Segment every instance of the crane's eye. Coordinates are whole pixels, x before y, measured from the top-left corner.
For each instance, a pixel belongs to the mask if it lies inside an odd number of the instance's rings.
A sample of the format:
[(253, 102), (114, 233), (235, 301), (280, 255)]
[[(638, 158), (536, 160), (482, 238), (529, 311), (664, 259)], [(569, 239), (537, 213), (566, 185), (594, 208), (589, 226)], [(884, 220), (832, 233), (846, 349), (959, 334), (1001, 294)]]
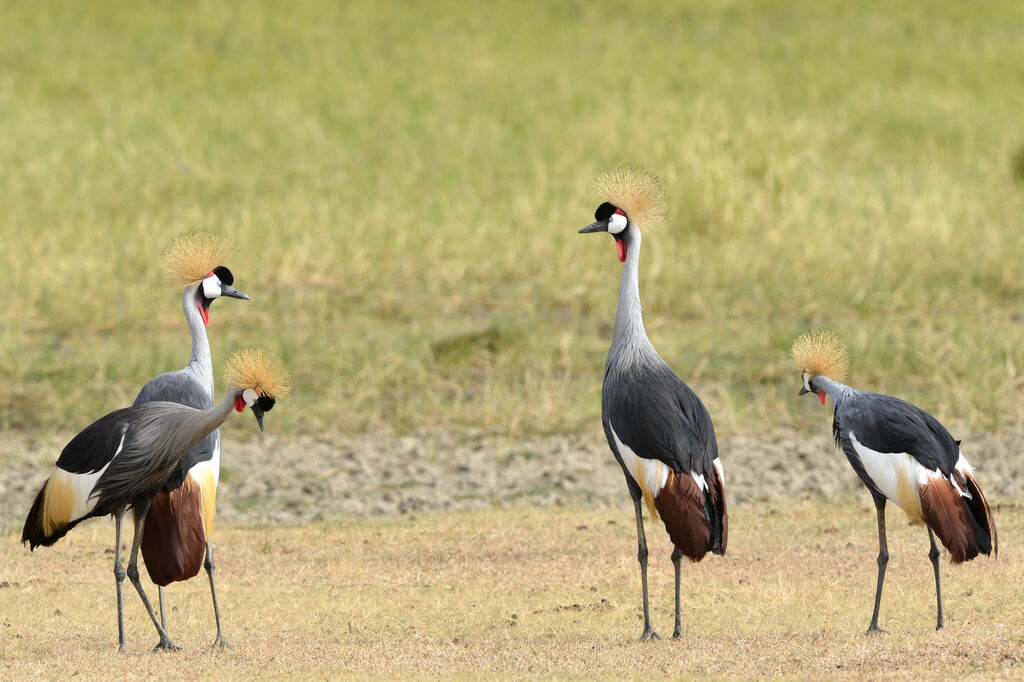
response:
[(626, 216), (621, 213), (617, 212), (608, 217), (608, 232), (612, 234), (618, 234), (624, 230), (627, 227), (628, 223)]

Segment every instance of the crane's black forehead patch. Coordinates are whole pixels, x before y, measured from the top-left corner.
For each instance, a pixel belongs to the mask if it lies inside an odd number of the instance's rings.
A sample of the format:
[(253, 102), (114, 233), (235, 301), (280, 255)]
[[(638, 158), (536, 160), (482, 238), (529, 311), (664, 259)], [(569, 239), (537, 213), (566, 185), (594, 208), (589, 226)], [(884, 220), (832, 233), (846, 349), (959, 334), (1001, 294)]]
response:
[(608, 202), (604, 202), (599, 206), (595, 212), (595, 221), (602, 221), (608, 219), (618, 208)]
[(257, 398), (257, 403), (263, 412), (269, 412), (272, 408), (276, 402), (274, 398), (269, 397), (261, 395)]
[(232, 285), (234, 280), (233, 275), (227, 267), (219, 266), (213, 269), (213, 273), (220, 279), (223, 284)]

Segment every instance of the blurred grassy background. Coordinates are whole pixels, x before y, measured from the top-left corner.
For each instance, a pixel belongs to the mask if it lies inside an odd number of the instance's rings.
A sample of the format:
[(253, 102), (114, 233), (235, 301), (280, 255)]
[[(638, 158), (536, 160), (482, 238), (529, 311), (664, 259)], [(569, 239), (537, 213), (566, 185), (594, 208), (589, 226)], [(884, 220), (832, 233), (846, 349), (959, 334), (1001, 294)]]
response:
[(0, 3), (0, 287), (0, 430), (72, 432), (131, 399), (146, 379), (188, 360), (188, 337), (176, 291), (160, 282), (158, 256), (171, 237), (196, 227), (224, 231), (241, 245), (230, 267), (253, 302), (215, 304), (210, 332), (218, 369), (234, 346), (259, 342), (281, 351), (296, 377), (296, 396), (269, 418), (268, 428), (290, 432), (450, 424), (514, 433), (598, 429), (601, 374), (615, 309), (619, 267), (609, 238), (577, 236), (599, 202), (588, 190), (595, 171), (624, 161), (645, 166), (661, 176), (671, 199), (669, 224), (645, 241), (640, 275), (648, 332), (662, 355), (704, 398), (721, 432), (821, 427), (826, 418), (811, 400), (797, 401), (798, 376), (786, 357), (790, 340), (809, 325), (832, 325), (849, 340), (854, 357), (851, 384), (914, 399), (957, 430), (1018, 428), (1022, 420), (1024, 204), (1024, 4), (777, 2), (331, 2), (313, 0), (290, 3)]

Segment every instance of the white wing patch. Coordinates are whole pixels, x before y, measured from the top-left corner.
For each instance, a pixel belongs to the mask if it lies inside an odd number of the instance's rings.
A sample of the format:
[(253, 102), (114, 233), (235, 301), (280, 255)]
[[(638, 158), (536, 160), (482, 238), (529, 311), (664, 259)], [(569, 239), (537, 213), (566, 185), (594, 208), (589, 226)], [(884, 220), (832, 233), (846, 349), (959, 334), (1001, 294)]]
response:
[(216, 492), (219, 481), (219, 471), (221, 459), (221, 440), (218, 430), (216, 434), (211, 459), (198, 462), (190, 468), (188, 475), (198, 484), (204, 529), (205, 534), (208, 539), (211, 535), (213, 530), (213, 521), (216, 510)]
[(927, 469), (908, 453), (882, 453), (869, 448), (858, 441), (854, 433), (850, 432), (849, 437), (865, 471), (876, 487), (889, 499), (901, 507), (913, 521), (923, 520), (921, 508), (920, 495), (921, 487), (933, 480), (946, 478), (939, 471)]
[(91, 473), (70, 473), (56, 466), (52, 477), (57, 479), (58, 484), (57, 488), (70, 490), (72, 503), (70, 516), (68, 522), (82, 518), (93, 510), (98, 502), (98, 497), (94, 497), (92, 493), (97, 482), (103, 474), (122, 450), (126, 434), (125, 430), (116, 451), (109, 461), (100, 469)]
[(724, 470), (720, 460), (721, 459), (716, 457), (712, 463), (713, 467), (717, 473), (718, 479), (721, 483), (722, 490), (725, 485), (724, 474)]
[(190, 468), (189, 473), (193, 475), (196, 480), (202, 480), (203, 475), (211, 475), (215, 486), (219, 484), (219, 472), (221, 460), (221, 439), (218, 430), (215, 434), (215, 441), (212, 453), (211, 459), (198, 462)]
[(197, 480), (201, 480), (206, 476), (211, 476), (215, 486), (219, 481), (220, 450), (219, 445), (213, 449), (213, 457), (209, 460), (204, 460), (196, 463), (190, 468), (188, 473), (192, 475)]
[[(971, 466), (963, 456), (961, 451), (958, 448), (958, 460), (955, 466), (955, 470), (959, 472), (966, 479), (969, 477), (973, 478), (973, 471)], [(953, 476), (950, 476), (950, 481), (959, 494), (966, 499), (973, 500), (973, 495), (967, 490), (961, 490), (957, 484)]]
[(657, 496), (668, 480), (670, 469), (667, 465), (660, 461), (640, 457), (620, 440), (613, 428), (609, 425), (617, 449), (626, 469), (644, 492), (645, 497), (649, 497), (648, 504), (649, 508), (653, 508), (653, 498)]

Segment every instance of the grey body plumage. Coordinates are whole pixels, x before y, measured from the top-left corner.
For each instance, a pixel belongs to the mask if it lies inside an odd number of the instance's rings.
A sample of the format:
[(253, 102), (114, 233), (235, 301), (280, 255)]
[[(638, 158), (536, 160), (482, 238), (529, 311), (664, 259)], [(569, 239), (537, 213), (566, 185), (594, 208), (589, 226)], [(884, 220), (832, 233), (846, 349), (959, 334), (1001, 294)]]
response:
[[(197, 309), (198, 298), (201, 294), (197, 285), (185, 289), (182, 296), (182, 308), (190, 330), (192, 341), (190, 362), (183, 369), (158, 375), (146, 383), (140, 391), (132, 405), (139, 405), (154, 401), (169, 401), (199, 409), (209, 409), (213, 407), (214, 384), (211, 353), (205, 325)], [(184, 458), (179, 469), (167, 482), (167, 491), (180, 487), (188, 471), (197, 463), (213, 459), (220, 446), (219, 430), (211, 434)]]
[(876, 496), (885, 496), (875, 481), (867, 472), (853, 440), (878, 453), (905, 453), (928, 470), (938, 472), (947, 477), (953, 474), (960, 456), (959, 444), (942, 424), (928, 412), (904, 400), (883, 394), (863, 391), (822, 376), (812, 379), (812, 386), (833, 398), (833, 437), (867, 488)]
[[(681, 560), (684, 555), (697, 562), (708, 551), (724, 554), (727, 534), (724, 489), (720, 466), (716, 471), (718, 449), (711, 417), (696, 394), (673, 373), (651, 344), (644, 327), (638, 285), (638, 261), (642, 239), (640, 230), (619, 207), (605, 202), (594, 215), (597, 221), (580, 232), (609, 231), (615, 238), (620, 257), (624, 262), (612, 343), (605, 366), (602, 394), (602, 423), (608, 444), (621, 468), (634, 504), (643, 597), (644, 627), (640, 639), (659, 638), (650, 623), (647, 581), (647, 548), (640, 501), (646, 497), (652, 513), (658, 508), (675, 547), (671, 557), (675, 568), (675, 637), (681, 636)], [(699, 498), (699, 510), (684, 507)]]
[(156, 401), (122, 409), (97, 421), (80, 434), (67, 447), (72, 448), (80, 438), (87, 438), (91, 429), (107, 431), (123, 436), (123, 444), (116, 453), (110, 453), (109, 464), (95, 485), (92, 494), (98, 501), (93, 516), (100, 516), (112, 513), (116, 507), (128, 503), (130, 507), (150, 498), (163, 487), (166, 481), (181, 463), (183, 456), (227, 419), (233, 406), (233, 397), (221, 404), (217, 410), (199, 410), (174, 402)]
[(827, 395), (834, 400), (833, 437), (874, 500), (879, 541), (878, 569), (873, 610), (868, 633), (881, 632), (878, 622), (884, 578), (889, 557), (885, 523), (886, 503), (891, 500), (903, 509), (912, 523), (923, 523), (927, 528), (930, 546), (928, 556), (933, 568), (937, 608), (936, 629), (944, 628), (944, 620), (937, 536), (949, 552), (951, 561), (957, 563), (999, 551), (996, 530), (989, 506), (969, 464), (960, 451), (960, 444), (939, 421), (926, 411), (908, 402), (891, 396), (858, 390), (828, 376), (830, 372), (841, 378), (848, 367), (848, 354), (838, 335), (827, 330), (811, 330), (793, 343), (793, 356), (803, 371), (802, 394), (815, 392), (824, 406)]
[[(206, 330), (206, 323), (201, 312), (204, 308), (208, 309), (212, 302), (205, 297), (204, 284), (186, 287), (182, 295), (182, 308), (192, 339), (190, 360), (186, 367), (178, 371), (161, 374), (147, 382), (135, 399), (134, 406), (156, 401), (169, 401), (202, 410), (213, 408), (214, 381), (210, 346)], [(191, 448), (179, 464), (166, 478), (162, 489), (166, 494), (181, 488), (190, 472), (201, 463), (208, 462), (216, 479), (219, 475), (221, 442), (219, 430), (215, 430)], [(211, 543), (207, 537), (204, 566), (209, 579), (216, 623), (216, 646), (227, 646), (228, 642), (223, 632), (215, 583), (215, 565)], [(225, 267), (214, 270), (221, 280), (220, 288), (223, 294), (248, 301), (248, 296), (230, 286), (233, 282), (233, 276)], [(163, 584), (157, 587), (161, 623), (166, 627)], [(173, 505), (156, 505), (153, 512), (175, 509)], [(152, 573), (153, 569), (147, 560), (147, 568)]]
[(835, 402), (833, 433), (838, 445), (849, 455), (856, 456), (850, 436), (854, 432), (859, 442), (878, 452), (906, 452), (928, 469), (938, 471), (947, 476), (952, 474), (959, 458), (959, 445), (946, 428), (929, 413), (906, 401), (882, 394), (866, 392), (847, 387)]
[[(160, 637), (157, 649), (177, 649), (157, 619), (139, 579), (137, 559), (143, 523), (153, 498), (190, 449), (222, 424), (231, 414), (242, 389), (230, 389), (221, 404), (211, 410), (200, 410), (176, 403), (157, 401), (118, 410), (97, 420), (73, 438), (64, 449), (51, 476), (39, 492), (26, 520), (22, 538), (31, 548), (51, 545), (84, 518), (113, 514), (115, 521), (115, 557), (114, 570), (117, 590), (119, 649), (125, 651), (122, 584), (126, 576), (131, 580), (152, 619)], [(129, 507), (135, 511), (135, 531), (127, 572), (120, 559), (120, 534), (122, 517)], [(94, 476), (99, 476), (85, 492), (73, 482), (77, 479), (88, 485)]]

